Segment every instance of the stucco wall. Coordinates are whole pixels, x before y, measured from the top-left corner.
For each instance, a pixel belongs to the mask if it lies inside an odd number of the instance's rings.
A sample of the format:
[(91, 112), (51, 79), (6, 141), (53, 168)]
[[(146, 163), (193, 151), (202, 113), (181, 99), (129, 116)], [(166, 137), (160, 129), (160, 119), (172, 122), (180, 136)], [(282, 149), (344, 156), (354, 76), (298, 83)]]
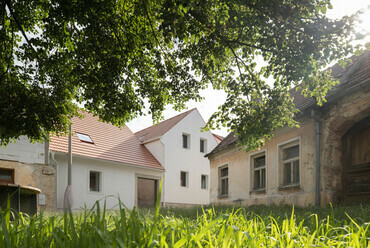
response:
[[(251, 183), (251, 178), (252, 174), (251, 170), (250, 155), (254, 154), (258, 151), (246, 151), (237, 147), (230, 147), (210, 157), (211, 165), (211, 186), (210, 199), (211, 203), (230, 204), (241, 203), (242, 205), (265, 204), (292, 204), (302, 206), (313, 205), (315, 198), (315, 139), (314, 135), (315, 125), (312, 119), (308, 118), (301, 120), (301, 128), (284, 128), (275, 133), (275, 137), (258, 150), (265, 151), (266, 159), (266, 188), (265, 192), (254, 192)], [(299, 187), (284, 189), (280, 188), (278, 164), (278, 145), (291, 140), (298, 140), (300, 145), (300, 183)], [(218, 167), (228, 164), (229, 172), (229, 193), (227, 198), (219, 198), (218, 188), (219, 189)]]
[[(73, 205), (73, 209), (81, 209), (86, 205), (87, 208), (91, 208), (97, 200), (103, 199), (101, 202), (101, 206), (103, 205), (105, 196), (109, 196), (106, 199), (107, 208), (118, 208), (117, 204), (119, 195), (121, 201), (128, 207), (131, 208), (136, 205), (136, 177), (139, 176), (156, 179), (160, 180), (162, 172), (148, 169), (140, 168), (112, 162), (81, 157), (73, 157), (72, 168), (72, 183), (74, 204)], [(55, 158), (58, 163), (57, 168), (57, 203), (58, 209), (62, 209), (63, 205), (64, 193), (67, 186), (67, 154), (56, 154)], [(89, 174), (90, 170), (101, 172), (102, 178), (102, 188), (101, 192), (89, 192)]]
[[(217, 144), (216, 140), (210, 132), (200, 132), (201, 128), (206, 124), (198, 111), (192, 111), (183, 119), (165, 134), (162, 136), (161, 140), (165, 148), (165, 163), (161, 164), (166, 168), (165, 181), (165, 201), (171, 205), (171, 203), (188, 204), (209, 204), (209, 189), (210, 167), (209, 160), (203, 156), (212, 150)], [(180, 184), (180, 171), (188, 172), (188, 186), (183, 188)], [(183, 148), (182, 143), (182, 134), (184, 133), (190, 135), (190, 149)], [(208, 176), (208, 185), (207, 189), (201, 189), (201, 175), (205, 175)], [(200, 153), (200, 140), (201, 138), (206, 140), (206, 149), (205, 153)]]
[(45, 145), (42, 143), (30, 143), (27, 137), (22, 136), (14, 143), (8, 144), (5, 148), (1, 147), (0, 150), (0, 159), (3, 160), (15, 161), (23, 163), (35, 164), (33, 163), (44, 164), (45, 162)]

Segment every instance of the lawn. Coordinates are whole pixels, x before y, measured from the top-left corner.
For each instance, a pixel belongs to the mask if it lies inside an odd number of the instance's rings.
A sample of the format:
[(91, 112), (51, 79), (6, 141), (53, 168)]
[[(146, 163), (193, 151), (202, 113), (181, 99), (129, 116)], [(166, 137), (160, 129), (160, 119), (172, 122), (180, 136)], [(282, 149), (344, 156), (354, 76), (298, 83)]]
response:
[(112, 211), (104, 209), (104, 203), (96, 205), (95, 209), (71, 213), (40, 213), (36, 216), (30, 217), (21, 214), (12, 216), (8, 210), (2, 211), (0, 233), (0, 247), (370, 247), (370, 205), (346, 207), (337, 206), (320, 209), (312, 208), (295, 208), (288, 206), (255, 206), (247, 208), (237, 207), (213, 207), (181, 209), (165, 208), (154, 210), (130, 210), (121, 205), (119, 210)]

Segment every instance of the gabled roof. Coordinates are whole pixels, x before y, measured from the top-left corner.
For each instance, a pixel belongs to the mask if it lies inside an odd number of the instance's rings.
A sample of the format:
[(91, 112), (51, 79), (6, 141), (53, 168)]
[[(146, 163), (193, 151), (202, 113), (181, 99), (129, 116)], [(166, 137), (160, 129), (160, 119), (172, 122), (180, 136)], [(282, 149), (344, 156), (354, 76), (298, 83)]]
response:
[(135, 135), (141, 143), (144, 143), (148, 141), (154, 140), (162, 136), (169, 130), (173, 127), (190, 113), (195, 110), (197, 109), (195, 108), (194, 108), (190, 110), (163, 121), (157, 124), (136, 132)]
[[(72, 139), (72, 153), (75, 155), (121, 163), (136, 166), (164, 170), (161, 165), (149, 151), (146, 147), (142, 145), (128, 127), (119, 128), (113, 125), (99, 121), (98, 117), (86, 112), (81, 113), (86, 116), (82, 119), (76, 117), (72, 118), (72, 130), (73, 134)], [(68, 136), (52, 136), (50, 144), (50, 150), (57, 152), (68, 153)], [(93, 143), (84, 142), (79, 139), (77, 133), (90, 136)]]
[(214, 136), (214, 137), (218, 145), (225, 137), (218, 135), (214, 133), (211, 134)]
[[(337, 64), (330, 68), (332, 71), (332, 76), (340, 80), (340, 84), (335, 86), (327, 93), (326, 98), (328, 100), (337, 95), (344, 94), (348, 90), (352, 89), (361, 84), (370, 82), (370, 51), (365, 51), (362, 55), (358, 56), (351, 56), (352, 63), (345, 68), (343, 68)], [(316, 101), (311, 97), (304, 97), (301, 93), (301, 91), (297, 91), (295, 86), (294, 88), (290, 90), (290, 93), (296, 108), (302, 112), (316, 105)], [(231, 145), (236, 143), (238, 141), (238, 137), (232, 131), (209, 153), (205, 156), (207, 157), (218, 152)]]

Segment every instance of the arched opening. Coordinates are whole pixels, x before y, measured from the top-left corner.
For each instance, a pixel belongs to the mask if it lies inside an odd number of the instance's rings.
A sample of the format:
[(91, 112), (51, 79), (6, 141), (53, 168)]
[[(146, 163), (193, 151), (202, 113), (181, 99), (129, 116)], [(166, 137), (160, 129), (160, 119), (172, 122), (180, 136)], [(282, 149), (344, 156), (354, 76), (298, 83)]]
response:
[(370, 202), (370, 116), (352, 126), (342, 137), (342, 171), (343, 193), (342, 198), (344, 203), (366, 203)]

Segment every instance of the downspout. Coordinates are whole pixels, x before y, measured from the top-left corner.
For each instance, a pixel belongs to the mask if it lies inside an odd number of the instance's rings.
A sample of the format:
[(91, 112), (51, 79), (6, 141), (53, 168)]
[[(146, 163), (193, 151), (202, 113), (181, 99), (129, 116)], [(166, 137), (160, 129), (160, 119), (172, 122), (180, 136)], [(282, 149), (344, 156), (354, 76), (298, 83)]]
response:
[(315, 206), (318, 207), (320, 206), (320, 121), (317, 115), (313, 109), (311, 111), (311, 117), (313, 117), (315, 121), (315, 150), (316, 156), (315, 160), (316, 174), (316, 187), (315, 202)]
[(50, 153), (51, 155), (50, 157), (52, 161), (53, 159), (55, 166), (55, 210), (59, 209), (58, 208), (58, 164), (55, 158), (55, 153), (51, 151)]
[[(163, 175), (162, 188), (162, 200), (163, 202), (162, 207), (165, 207), (166, 204), (165, 203), (165, 177), (166, 173), (164, 171)], [(162, 141), (162, 137), (161, 136), (160, 141), (164, 148), (163, 151), (164, 151), (163, 158), (163, 162), (164, 164), (162, 165), (164, 168), (165, 169), (165, 147)]]

